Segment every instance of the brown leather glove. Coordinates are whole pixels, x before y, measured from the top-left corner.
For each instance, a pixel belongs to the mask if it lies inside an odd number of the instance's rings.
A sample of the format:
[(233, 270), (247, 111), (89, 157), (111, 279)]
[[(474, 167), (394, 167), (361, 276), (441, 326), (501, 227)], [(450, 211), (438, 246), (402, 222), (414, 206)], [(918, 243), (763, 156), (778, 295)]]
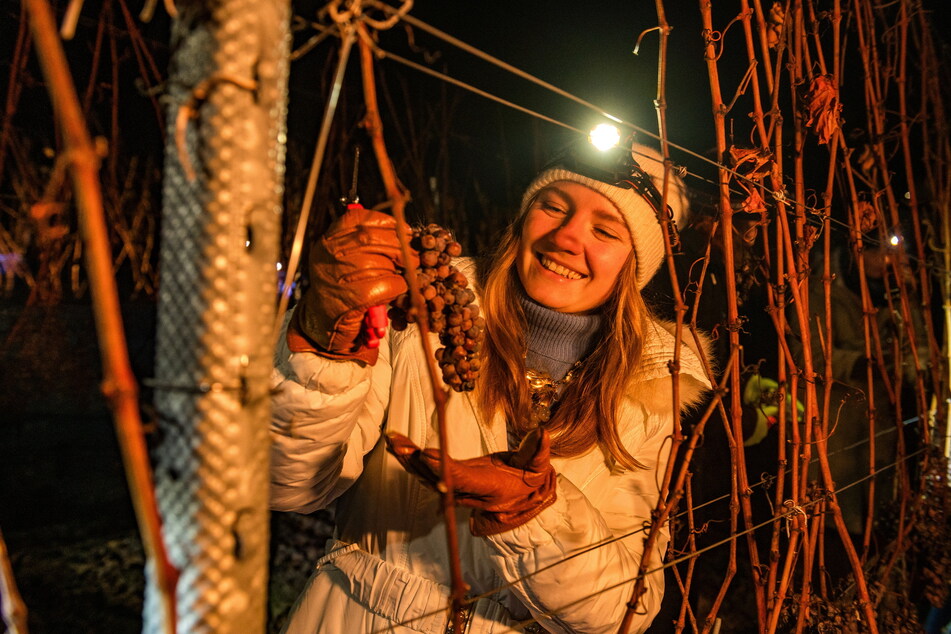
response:
[(369, 337), (364, 323), (366, 313), (371, 307), (384, 306), (406, 291), (406, 285), (397, 267), (403, 266), (395, 220), (391, 216), (354, 205), (333, 224), (322, 239), (311, 248), (308, 261), (310, 285), (297, 306), (288, 329), (287, 341), (292, 352), (310, 351), (334, 359), (355, 359), (371, 365), (376, 363), (379, 350), (366, 344), (381, 334), (378, 323), (373, 323)]
[[(556, 501), (556, 474), (550, 463), (550, 439), (547, 431), (535, 429), (526, 436), (517, 451), (500, 452), (465, 460), (448, 459), (456, 502), (460, 505), (476, 509), (470, 519), (470, 530), (475, 537), (498, 534), (524, 524)], [(421, 449), (405, 436), (396, 432), (389, 432), (386, 437), (387, 448), (408, 472), (416, 476), (430, 488), (436, 489), (440, 480), (441, 449)]]

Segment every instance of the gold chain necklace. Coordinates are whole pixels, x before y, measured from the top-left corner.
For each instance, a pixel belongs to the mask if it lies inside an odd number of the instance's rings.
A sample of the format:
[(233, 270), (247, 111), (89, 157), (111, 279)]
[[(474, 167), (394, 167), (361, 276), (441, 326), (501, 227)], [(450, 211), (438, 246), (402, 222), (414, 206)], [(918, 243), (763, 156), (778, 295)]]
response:
[(528, 369), (525, 374), (527, 380), (531, 398), (531, 426), (535, 427), (546, 423), (550, 420), (553, 409), (557, 403), (562, 389), (572, 381), (576, 372), (581, 365), (581, 361), (577, 361), (561, 380), (554, 380), (549, 373), (532, 369)]

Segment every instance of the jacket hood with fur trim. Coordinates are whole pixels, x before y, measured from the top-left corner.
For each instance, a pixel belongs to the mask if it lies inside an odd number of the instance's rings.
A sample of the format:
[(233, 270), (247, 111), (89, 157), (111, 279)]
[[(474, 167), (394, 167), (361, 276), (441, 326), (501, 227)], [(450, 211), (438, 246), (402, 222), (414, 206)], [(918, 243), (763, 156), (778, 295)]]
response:
[[(639, 370), (631, 385), (629, 396), (652, 412), (670, 412), (673, 406), (672, 397), (673, 381), (670, 366), (674, 359), (675, 341), (675, 323), (651, 319), (648, 324)], [(701, 359), (712, 360), (712, 345), (708, 336), (697, 332), (697, 342), (689, 329), (684, 326), (681, 337), (679, 382), (681, 411), (696, 407), (703, 402), (712, 388), (712, 376), (708, 376)], [(703, 350), (702, 357), (698, 352), (699, 348)]]

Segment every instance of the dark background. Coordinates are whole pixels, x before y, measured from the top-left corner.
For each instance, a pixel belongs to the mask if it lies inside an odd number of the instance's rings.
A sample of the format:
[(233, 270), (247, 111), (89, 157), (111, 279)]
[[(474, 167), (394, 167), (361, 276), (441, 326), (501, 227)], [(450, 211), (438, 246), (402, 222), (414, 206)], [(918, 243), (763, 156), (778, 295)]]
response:
[[(97, 387), (101, 374), (88, 296), (65, 296), (48, 306), (33, 302), (22, 283), (0, 299), (0, 521), (35, 632), (132, 632), (140, 629), (142, 558), (109, 412)], [(388, 143), (400, 174), (415, 197), (408, 212), (416, 219), (449, 221), (472, 253), (484, 249), (515, 208), (522, 188), (553, 152), (573, 139), (574, 134), (383, 60), (377, 66)], [(411, 15), (651, 132), (656, 132), (657, 32), (645, 34), (637, 57), (632, 52), (639, 35), (656, 24), (653, 3), (616, 0), (596, 3), (487, 0), (467, 3), (430, 1), (416, 2)], [(697, 2), (667, 2), (667, 18), (673, 29), (669, 40), (667, 94), (670, 141), (712, 158), (714, 137)], [(601, 120), (595, 113), (508, 74), (416, 30), (414, 47), (408, 46), (404, 29), (381, 33), (380, 46), (418, 61), (435, 56), (432, 66), (460, 80), (586, 131)], [(337, 52), (333, 37), (292, 65), (288, 124), (287, 209), (297, 210)], [(281, 515), (275, 518), (274, 624), (297, 590), (332, 519), (327, 513), (308, 518)], [(312, 235), (331, 217), (340, 191), (347, 186), (354, 147), (366, 143), (357, 123), (362, 115), (359, 70), (353, 55), (317, 204)], [(136, 67), (127, 51), (120, 62), (119, 137), (113, 140), (112, 151), (118, 157), (147, 156), (161, 165), (161, 133), (150, 103), (142, 92)], [(16, 133), (30, 142), (27, 154), (40, 170), (49, 170), (53, 162), (42, 150), (56, 147), (55, 128), (41, 76), (32, 59), (17, 109), (5, 113)], [(132, 365), (140, 381), (152, 375), (154, 297), (132, 291), (130, 273), (119, 269)], [(65, 44), (78, 87), (84, 86), (90, 73), (91, 44), (101, 3), (86, 2), (76, 39)], [(20, 17), (20, 6), (9, 1), (0, 8), (0, 71), (4, 95)], [(745, 70), (741, 28), (736, 24), (726, 33), (720, 83), (735, 86)], [(167, 62), (168, 21), (160, 9), (152, 23), (139, 26), (163, 73)], [(89, 121), (93, 134), (110, 136), (109, 77), (103, 76)], [(383, 200), (374, 164), (367, 151), (361, 166), (361, 194), (369, 205)], [(713, 168), (676, 150), (673, 159), (691, 167), (690, 187), (708, 190)], [(749, 135), (748, 104), (740, 98), (730, 122), (739, 143)], [(856, 93), (843, 95), (845, 120), (862, 125), (862, 97)], [(19, 193), (11, 188), (9, 157), (0, 192), (6, 210), (16, 208)], [(939, 33), (951, 12), (946, 2), (930, 2)], [(294, 4), (296, 14), (311, 18), (317, 5), (300, 2)], [(861, 69), (849, 72), (847, 86), (861, 79)], [(314, 33), (306, 29), (295, 36), (297, 46)], [(733, 16), (717, 15), (719, 29)], [(440, 196), (434, 196), (429, 178), (435, 178)], [(150, 393), (142, 391), (146, 419)]]

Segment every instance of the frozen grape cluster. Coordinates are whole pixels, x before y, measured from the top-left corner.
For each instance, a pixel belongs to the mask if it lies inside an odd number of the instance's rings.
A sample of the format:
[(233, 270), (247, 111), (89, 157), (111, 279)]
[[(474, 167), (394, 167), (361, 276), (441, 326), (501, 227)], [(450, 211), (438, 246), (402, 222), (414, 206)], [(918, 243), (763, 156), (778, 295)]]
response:
[[(484, 320), (480, 315), (479, 307), (473, 303), (475, 296), (469, 288), (466, 276), (451, 264), (452, 258), (460, 256), (462, 248), (449, 231), (435, 224), (413, 230), (410, 246), (419, 254), (418, 284), (429, 315), (429, 330), (437, 334), (442, 345), (435, 353), (445, 383), (457, 392), (472, 391), (480, 366), (480, 353), (484, 336)], [(394, 330), (403, 330), (411, 323), (416, 323), (419, 317), (407, 293), (396, 298), (388, 311)]]

